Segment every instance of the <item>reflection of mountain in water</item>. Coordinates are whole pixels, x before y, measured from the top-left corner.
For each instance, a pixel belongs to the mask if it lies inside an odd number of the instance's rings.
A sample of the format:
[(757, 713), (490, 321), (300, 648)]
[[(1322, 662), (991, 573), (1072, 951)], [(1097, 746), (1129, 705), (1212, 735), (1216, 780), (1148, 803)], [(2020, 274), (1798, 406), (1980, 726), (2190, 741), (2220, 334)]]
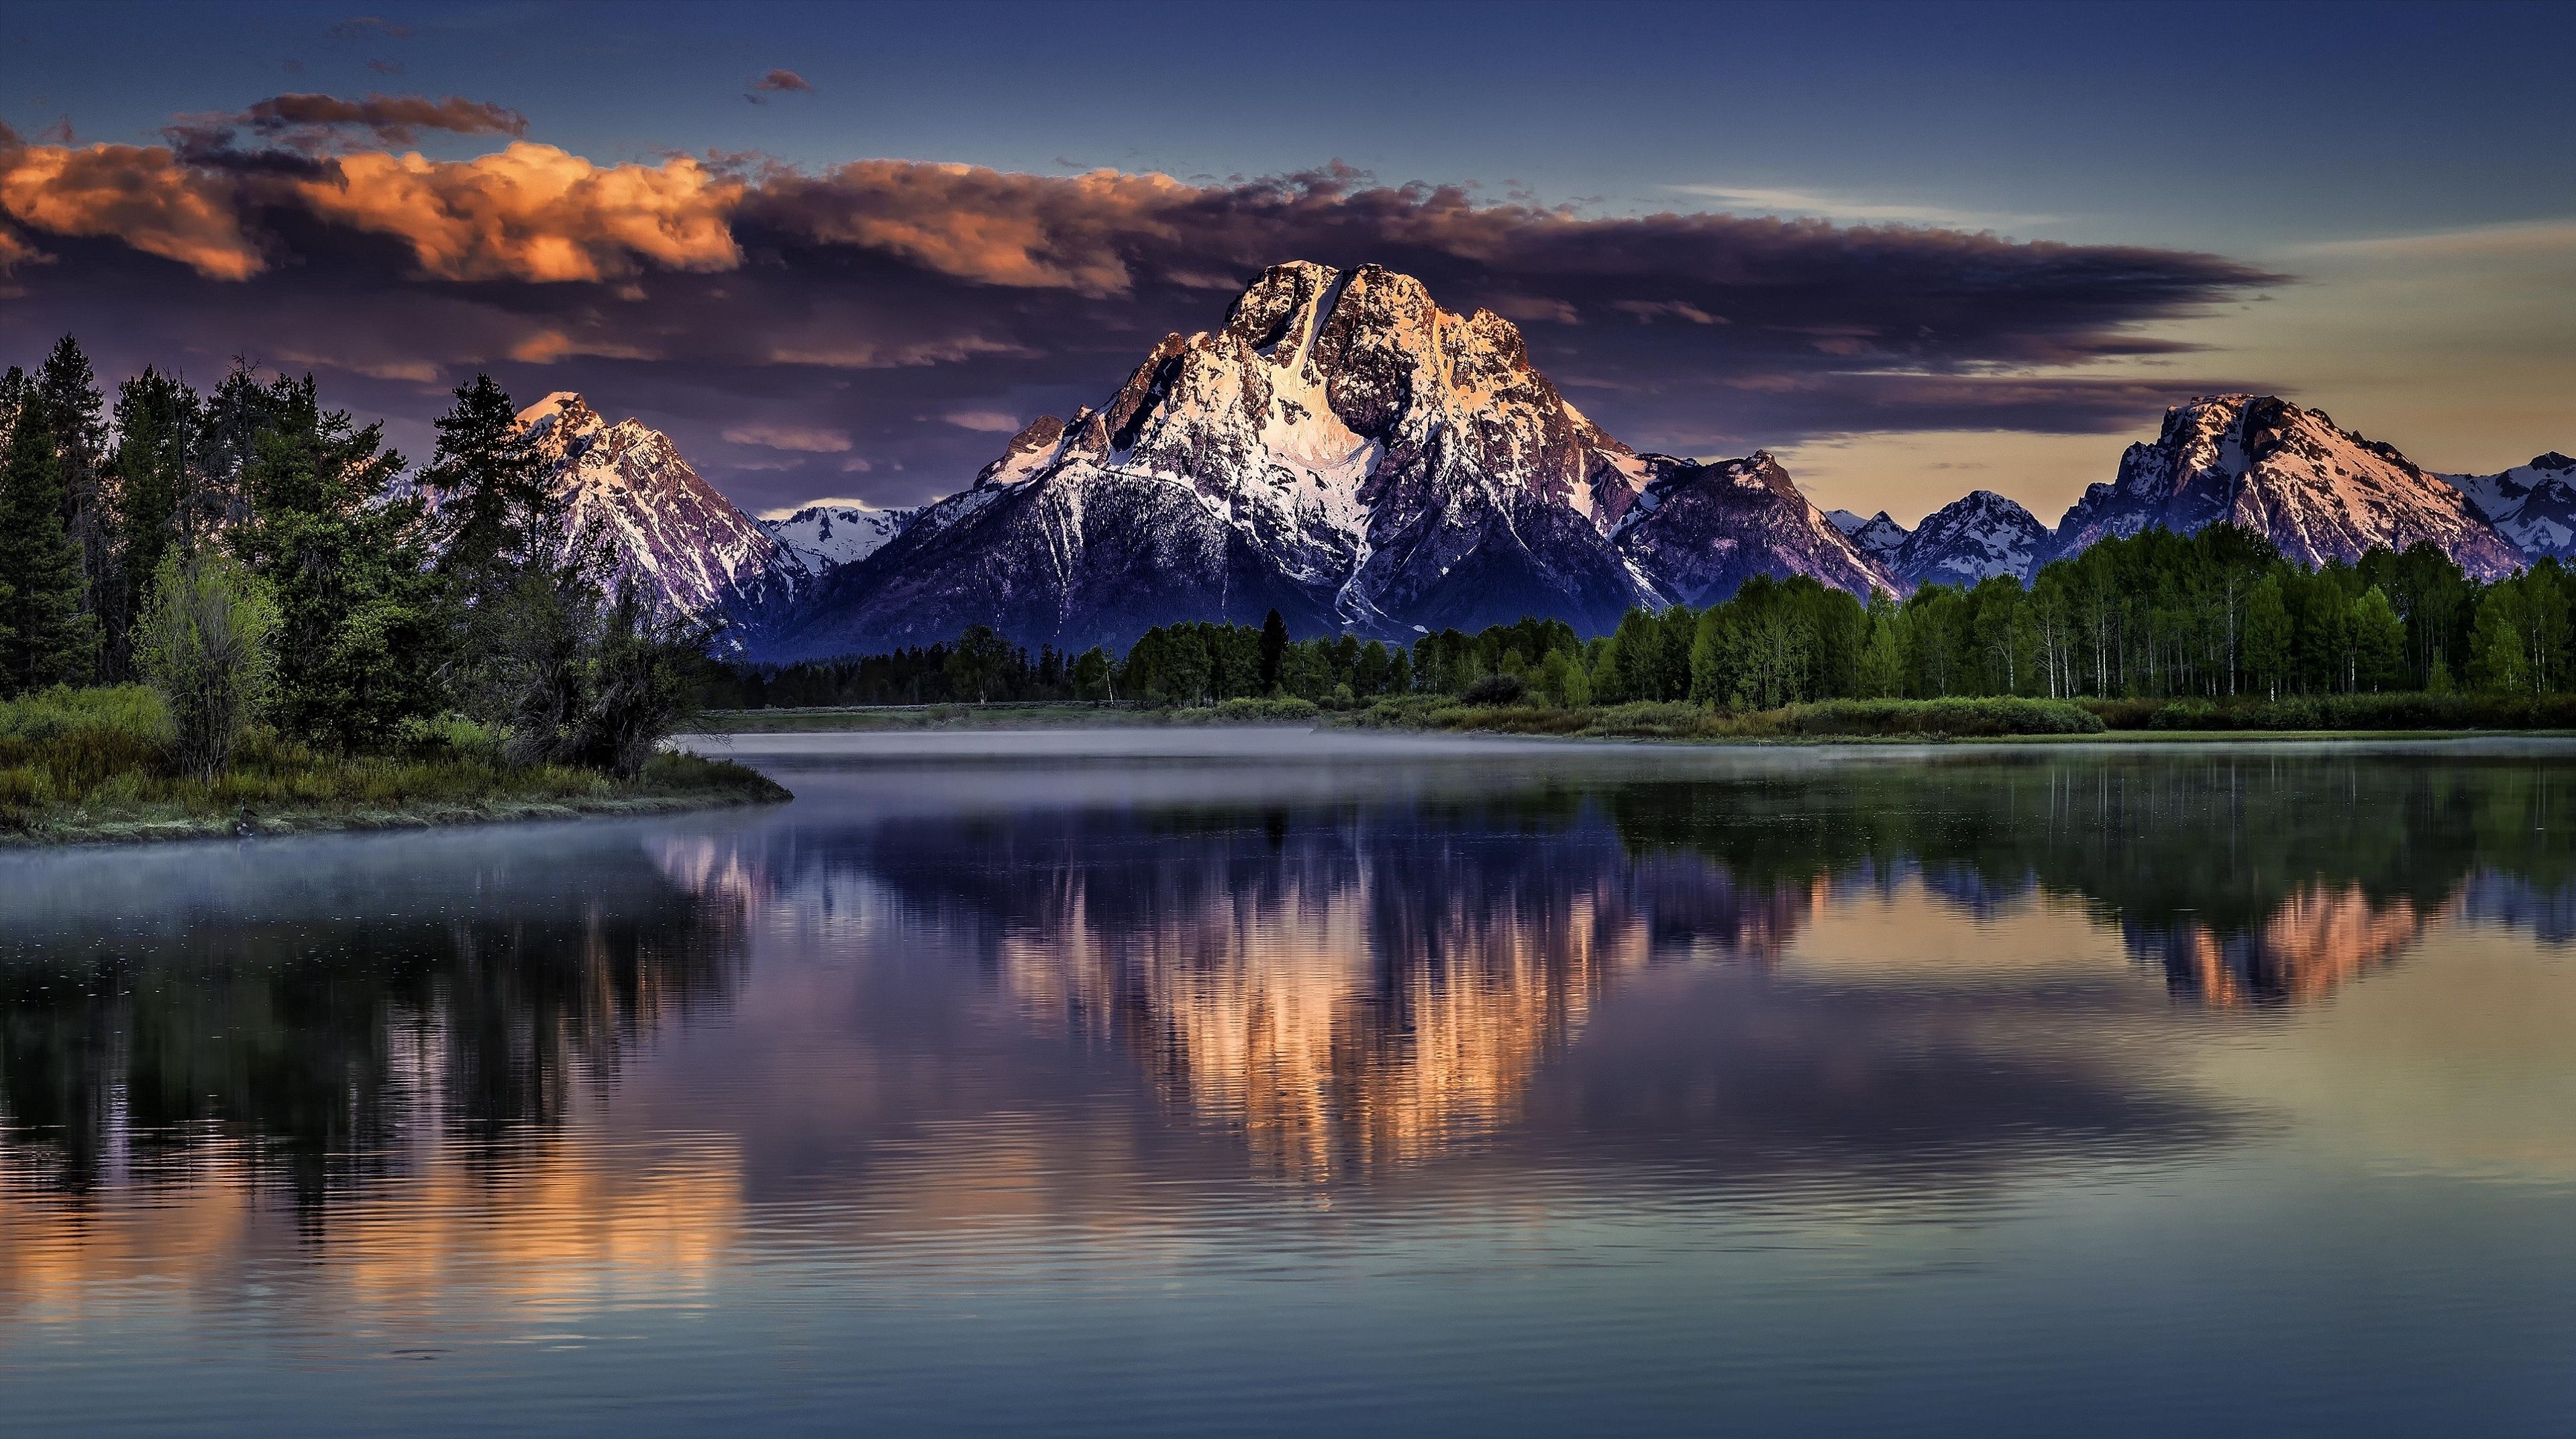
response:
[(633, 840), (564, 840), (528, 853), (434, 836), (247, 849), (238, 869), (204, 847), (142, 852), (112, 870), (91, 855), (12, 868), (1, 887), (13, 905), (0, 957), (0, 1119), (11, 1181), (84, 1194), (102, 1183), (183, 1183), (207, 1153), (222, 1151), (315, 1210), (342, 1186), (399, 1164), (406, 1147), (438, 1134), (512, 1146), (541, 1140), (581, 1086), (611, 1083), (628, 1049), (675, 1016), (725, 998), (739, 965), (739, 910), (664, 882)]
[(1987, 918), (2037, 890), (2078, 898), (2119, 929), (2136, 958), (2164, 969), (2175, 993), (2218, 1005), (2310, 1001), (2410, 948), (2437, 915), (2507, 926), (2555, 943), (2576, 932), (2576, 825), (2550, 827), (2570, 802), (2567, 768), (2556, 760), (2406, 757), (2279, 749), (2175, 756), (1955, 755), (1909, 764), (1819, 768), (1748, 784), (1633, 786), (1614, 800), (1623, 836), (1646, 851), (1688, 850), (1714, 859), (1743, 882), (1822, 875), (1848, 885), (1914, 876), (1960, 912)]

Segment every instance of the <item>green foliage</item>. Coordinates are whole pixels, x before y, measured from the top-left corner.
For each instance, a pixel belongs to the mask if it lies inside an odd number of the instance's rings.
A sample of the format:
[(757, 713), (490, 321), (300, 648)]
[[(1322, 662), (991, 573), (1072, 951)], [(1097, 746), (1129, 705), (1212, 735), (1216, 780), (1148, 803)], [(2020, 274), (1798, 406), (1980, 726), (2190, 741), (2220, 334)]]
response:
[(0, 425), (6, 425), (6, 449), (0, 449), (0, 693), (19, 694), (90, 676), (96, 649), (95, 623), (83, 610), (84, 584), (80, 552), (65, 528), (67, 497), (58, 442), (41, 391), (14, 367), (0, 378)]
[(257, 435), (244, 479), (254, 520), (227, 535), (234, 550), (270, 587), (279, 612), (277, 722), (286, 734), (321, 747), (353, 752), (379, 747), (405, 720), (443, 709), (439, 676), (448, 592), (436, 572), (421, 504), (382, 498), (403, 460), (381, 448), (381, 425), (355, 426), (346, 412), (324, 412), (310, 378), (280, 380), (270, 389), (271, 424)]
[(961, 695), (971, 695), (977, 703), (988, 702), (1007, 679), (1014, 648), (989, 627), (979, 625), (969, 627), (949, 654), (945, 664), (945, 672), (954, 690)]
[(184, 773), (209, 781), (227, 767), (242, 735), (269, 700), (276, 672), (273, 643), (280, 616), (265, 584), (226, 554), (207, 548), (193, 554), (169, 553), (161, 562), (152, 593), (136, 627), (134, 649), (138, 667), (162, 699), (171, 722), (174, 760)]

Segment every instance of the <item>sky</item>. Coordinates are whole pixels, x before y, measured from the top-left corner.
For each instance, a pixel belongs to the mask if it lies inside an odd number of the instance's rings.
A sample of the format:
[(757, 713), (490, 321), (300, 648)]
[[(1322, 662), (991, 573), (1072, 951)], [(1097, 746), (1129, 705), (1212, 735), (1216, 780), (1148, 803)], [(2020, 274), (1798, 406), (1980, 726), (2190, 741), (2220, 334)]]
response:
[(1209, 329), (1262, 266), (1298, 258), (1416, 273), (1448, 309), (1491, 308), (1521, 325), (1533, 363), (1608, 431), (1638, 448), (1707, 457), (1773, 450), (1818, 503), (1912, 519), (1975, 487), (1999, 490), (2051, 521), (2187, 396), (2240, 389), (2285, 395), (2441, 471), (2495, 471), (2576, 439), (2576, 113), (2566, 83), (2576, 6), (2444, 5), (578, 4), (158, 5), (19, 1), (0, 19), (0, 361), (29, 364), (73, 332), (110, 382), (155, 363), (207, 388), (235, 357), (302, 372), (421, 461), (450, 388), (486, 369), (525, 402), (562, 388), (668, 431), (703, 474), (755, 513), (826, 499), (916, 504), (963, 487), (1022, 422), (1105, 400), (1164, 332)]

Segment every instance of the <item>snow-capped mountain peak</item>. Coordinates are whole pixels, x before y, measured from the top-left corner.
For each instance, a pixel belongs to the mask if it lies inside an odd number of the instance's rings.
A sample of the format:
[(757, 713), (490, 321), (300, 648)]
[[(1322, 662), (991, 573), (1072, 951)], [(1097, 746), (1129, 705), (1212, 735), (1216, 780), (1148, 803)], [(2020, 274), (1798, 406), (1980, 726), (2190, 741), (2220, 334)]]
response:
[(2050, 530), (2020, 504), (1995, 492), (1979, 489), (1929, 515), (1903, 542), (1889, 562), (1897, 577), (1909, 586), (1936, 583), (1970, 586), (1993, 576), (2027, 579), (2051, 538)]
[(558, 494), (567, 497), (574, 532), (606, 536), (619, 573), (645, 581), (663, 604), (693, 613), (772, 602), (788, 579), (777, 540), (695, 472), (665, 434), (631, 418), (610, 425), (576, 392), (556, 392), (519, 412), (524, 435), (549, 464)]
[(2128, 447), (2115, 480), (2092, 486), (2059, 523), (2050, 554), (2075, 554), (2102, 538), (2160, 527), (2187, 534), (2223, 520), (2267, 535), (2287, 557), (2306, 565), (2353, 560), (2375, 545), (2401, 550), (2421, 540), (2438, 544), (2475, 577), (2494, 578), (2520, 567), (2521, 554), (2461, 489), (2422, 470), (2394, 448), (2340, 428), (2325, 414), (2270, 396), (2232, 394), (2197, 398), (2168, 412), (2157, 441)]
[(1836, 509), (1826, 513), (1826, 519), (1865, 553), (1884, 561), (1892, 557), (1911, 533), (1882, 509), (1867, 519), (1848, 509)]
[(1766, 455), (1709, 467), (1635, 452), (1600, 429), (1532, 366), (1518, 329), (1496, 313), (1444, 311), (1419, 280), (1372, 265), (1347, 270), (1294, 261), (1253, 278), (1214, 330), (1165, 336), (1101, 406), (1024, 428), (970, 488), (935, 504), (872, 557), (835, 573), (802, 612), (780, 653), (842, 653), (946, 639), (970, 622), (993, 624), (1027, 643), (1122, 643), (1166, 619), (1223, 617), (1257, 623), (1274, 606), (1299, 633), (1350, 631), (1394, 635), (1556, 614), (1597, 633), (1633, 606), (1721, 598), (1750, 573), (1805, 573), (1860, 589), (1894, 582), (1822, 517)]

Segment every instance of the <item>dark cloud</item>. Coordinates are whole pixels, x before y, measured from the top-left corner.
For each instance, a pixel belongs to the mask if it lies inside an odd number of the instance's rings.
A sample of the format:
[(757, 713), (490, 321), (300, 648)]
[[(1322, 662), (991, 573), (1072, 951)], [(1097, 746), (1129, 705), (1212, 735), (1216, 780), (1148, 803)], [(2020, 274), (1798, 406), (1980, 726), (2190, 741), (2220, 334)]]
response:
[[(1104, 397), (1163, 332), (1216, 326), (1235, 287), (1276, 261), (1376, 262), (1419, 276), (1450, 309), (1490, 308), (1523, 324), (1534, 361), (1613, 433), (1642, 447), (1703, 455), (1871, 430), (1961, 428), (2093, 432), (2136, 426), (2211, 377), (2177, 372), (2169, 385), (2081, 376), (2089, 362), (2188, 353), (2144, 330), (2281, 279), (2210, 254), (2025, 242), (1951, 231), (1689, 214), (1604, 218), (1516, 203), (1477, 206), (1460, 187), (1380, 186), (1346, 167), (1212, 186), (1106, 170), (1052, 177), (882, 159), (814, 173), (727, 159), (605, 166), (526, 140), (473, 160), (189, 143), (174, 129), (172, 147), (0, 147), (0, 261), (19, 246), (21, 299), (0, 302), (0, 342), (27, 351), (67, 328), (114, 341), (113, 369), (155, 360), (209, 372), (236, 351), (318, 368), (346, 399), (424, 437), (442, 385), (487, 366), (517, 393), (579, 387), (604, 409), (667, 426), (708, 475), (757, 508), (831, 493), (907, 503), (957, 487), (990, 456), (991, 437), (936, 420), (941, 414), (1058, 412)], [(525, 123), (501, 107), (409, 97), (278, 96), (224, 121), (262, 137), (403, 127), (518, 136)], [(846, 435), (848, 451), (806, 452), (725, 440), (723, 431)]]
[(424, 96), (372, 94), (353, 101), (327, 95), (289, 93), (256, 101), (234, 121), (264, 135), (283, 134), (307, 127), (365, 130), (385, 144), (411, 144), (422, 129), (465, 135), (525, 135), (526, 117), (501, 105), (452, 97), (436, 101)]

